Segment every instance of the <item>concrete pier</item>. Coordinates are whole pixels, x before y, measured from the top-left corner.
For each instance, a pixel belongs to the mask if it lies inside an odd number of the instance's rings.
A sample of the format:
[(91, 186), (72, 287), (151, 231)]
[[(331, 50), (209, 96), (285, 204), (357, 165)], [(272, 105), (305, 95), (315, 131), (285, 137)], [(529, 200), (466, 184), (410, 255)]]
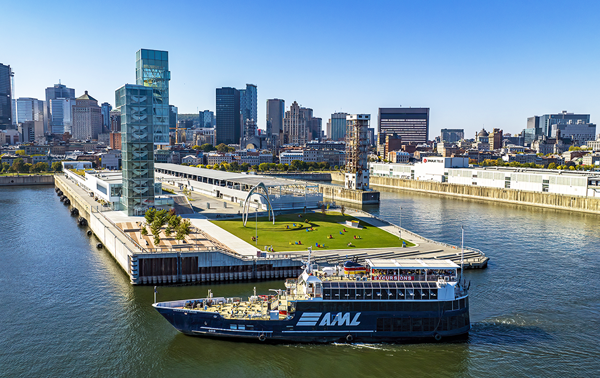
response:
[[(90, 229), (106, 250), (110, 253), (129, 276), (132, 284), (168, 284), (195, 283), (277, 279), (296, 277), (301, 273), (301, 256), (291, 254), (271, 255), (257, 258), (256, 249), (252, 248), (251, 253), (241, 254), (228, 250), (227, 246), (219, 244), (215, 247), (208, 247), (193, 251), (173, 251), (157, 253), (150, 252), (130, 238), (117, 225), (118, 217), (123, 216), (121, 212), (103, 211), (101, 206), (84, 190), (62, 175), (57, 175), (55, 183), (59, 193), (69, 199), (73, 208), (77, 208), (80, 216), (86, 219)], [(191, 219), (195, 227), (199, 219)], [(135, 217), (140, 222), (144, 217)]]
[[(87, 224), (95, 236), (129, 276), (132, 284), (143, 285), (217, 282), (232, 282), (246, 280), (263, 280), (296, 277), (301, 273), (302, 262), (307, 256), (307, 250), (291, 252), (262, 253), (256, 247), (210, 222), (206, 216), (199, 214), (184, 215), (203, 236), (204, 244), (187, 245), (182, 249), (172, 248), (153, 250), (139, 244), (139, 239), (130, 236), (132, 231), (123, 228), (123, 223), (134, 224), (144, 222), (144, 217), (129, 217), (122, 212), (112, 211), (103, 207), (85, 190), (63, 175), (56, 175), (55, 182), (57, 193), (65, 201), (70, 201), (71, 211), (80, 215), (80, 224)], [(364, 212), (348, 209), (347, 214), (413, 243), (415, 247), (374, 248), (313, 251), (313, 262), (324, 264), (338, 264), (348, 259), (383, 258), (422, 258), (451, 259), (459, 264), (462, 251), (457, 247), (427, 239)], [(482, 252), (473, 248), (465, 248), (464, 260), (465, 268), (486, 268), (488, 259)]]

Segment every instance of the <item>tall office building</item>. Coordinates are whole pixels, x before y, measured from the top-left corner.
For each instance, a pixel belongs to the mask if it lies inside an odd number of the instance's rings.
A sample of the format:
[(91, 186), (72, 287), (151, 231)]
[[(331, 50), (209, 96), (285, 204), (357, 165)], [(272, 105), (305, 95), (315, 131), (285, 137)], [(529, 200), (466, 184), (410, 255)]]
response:
[(0, 64), (0, 130), (4, 129), (4, 130), (12, 128), (13, 120), (13, 114), (12, 105), (13, 107), (11, 80), (12, 82), (13, 73), (9, 65)]
[(116, 98), (115, 105), (122, 115), (121, 120), (122, 175), (123, 181), (122, 202), (126, 209), (128, 215), (143, 215), (148, 208), (154, 205), (154, 142), (153, 117), (155, 89), (148, 86), (126, 84), (118, 89), (115, 94)]
[(28, 121), (39, 121), (44, 122), (45, 112), (45, 106), (44, 101), (33, 98), (19, 98), (16, 100), (17, 108), (17, 123), (22, 123)]
[(395, 133), (401, 137), (403, 142), (408, 142), (427, 143), (429, 136), (429, 108), (379, 108), (378, 121), (378, 133), (387, 133), (391, 134)]
[(47, 120), (46, 132), (57, 134), (62, 134), (66, 132), (71, 132), (72, 120), (72, 106), (75, 102), (75, 90), (59, 83), (45, 89), (48, 122)]
[(121, 115), (120, 111), (116, 110), (112, 110), (110, 113), (110, 131), (113, 132), (120, 132), (121, 130)]
[(447, 142), (452, 143), (457, 142), (463, 139), (464, 139), (464, 129), (441, 129), (441, 131), (440, 140), (443, 142)]
[(141, 49), (136, 54), (136, 84), (152, 88), (153, 92), (152, 100), (153, 110), (152, 114), (154, 131), (154, 144), (159, 145), (169, 145), (169, 128), (170, 124), (169, 101), (169, 90), (170, 72), (168, 66), (168, 52), (155, 50)]
[(308, 113), (304, 110), (303, 111), (295, 100), (290, 107), (290, 110), (285, 112), (285, 116), (283, 121), (283, 130), (287, 138), (288, 143), (303, 145), (308, 141), (308, 132), (307, 123), (305, 117)]
[(33, 98), (19, 98), (15, 101), (17, 110), (17, 123), (20, 124), (26, 122), (33, 122), (34, 126), (34, 139), (43, 139), (45, 133), (46, 123), (46, 109), (44, 101)]
[(214, 126), (215, 122), (214, 112), (207, 110), (203, 111), (199, 111), (199, 127), (204, 128), (210, 128)]
[(102, 133), (106, 133), (110, 131), (110, 113), (112, 109), (112, 107), (109, 103), (105, 102), (106, 103), (102, 103), (101, 107), (102, 123)]
[[(249, 132), (247, 129), (249, 125), (256, 125), (257, 119), (257, 86), (253, 84), (246, 84), (246, 89), (239, 90), (240, 94), (240, 111), (242, 116), (242, 120), (244, 129), (244, 134), (248, 134)], [(250, 121), (254, 121), (253, 123)]]
[(36, 124), (34, 121), (25, 121), (27, 122), (19, 123), (18, 125), (18, 129), (17, 129), (20, 135), (20, 142), (25, 143), (30, 143), (35, 142), (36, 136), (35, 134)]
[(327, 137), (335, 141), (340, 141), (345, 140), (346, 135), (347, 121), (347, 113), (340, 112), (332, 113), (329, 123), (328, 128), (328, 132), (330, 129), (330, 133)]
[(497, 150), (503, 147), (502, 145), (503, 139), (503, 131), (497, 128), (494, 128), (488, 135), (488, 139), (491, 152), (492, 151)]
[(73, 117), (73, 110), (72, 108), (75, 103), (75, 100), (70, 98), (57, 98), (48, 100), (48, 126), (52, 134), (57, 134), (72, 133)]
[(79, 140), (83, 140), (98, 139), (98, 134), (102, 133), (102, 109), (98, 104), (97, 100), (88, 94), (87, 90), (83, 95), (77, 98), (73, 107), (73, 113), (72, 138)]
[(273, 134), (274, 135), (279, 135), (283, 130), (283, 121), (285, 113), (285, 101), (281, 99), (267, 99), (266, 114), (267, 121), (266, 125), (267, 137), (271, 138)]
[(552, 135), (553, 125), (559, 125), (553, 130), (558, 130), (563, 129), (566, 125), (573, 124), (590, 124), (590, 114), (579, 114), (569, 113), (566, 111), (562, 111), (561, 113), (555, 114), (546, 114), (539, 117), (539, 126), (541, 133), (547, 137), (556, 137), (556, 135)]
[(170, 104), (169, 109), (169, 131), (171, 132), (175, 132), (177, 128), (178, 118), (178, 108)]
[(310, 121), (309, 128), (309, 135), (310, 133), (309, 139), (312, 140), (316, 140), (321, 141), (322, 131), (322, 118), (316, 117), (312, 117)]
[(223, 143), (228, 144), (240, 144), (241, 131), (240, 100), (240, 93), (238, 89), (227, 87), (216, 89), (216, 116), (215, 143), (219, 144)]

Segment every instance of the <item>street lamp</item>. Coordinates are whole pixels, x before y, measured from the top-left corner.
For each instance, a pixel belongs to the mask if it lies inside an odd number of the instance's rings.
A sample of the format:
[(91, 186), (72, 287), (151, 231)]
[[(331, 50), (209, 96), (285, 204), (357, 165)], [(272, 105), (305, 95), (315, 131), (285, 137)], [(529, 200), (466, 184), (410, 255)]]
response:
[(402, 227), (401, 223), (402, 217), (402, 207), (400, 207), (399, 225), (400, 227), (399, 234), (400, 232), (400, 239), (402, 239), (402, 234), (401, 236), (402, 231)]

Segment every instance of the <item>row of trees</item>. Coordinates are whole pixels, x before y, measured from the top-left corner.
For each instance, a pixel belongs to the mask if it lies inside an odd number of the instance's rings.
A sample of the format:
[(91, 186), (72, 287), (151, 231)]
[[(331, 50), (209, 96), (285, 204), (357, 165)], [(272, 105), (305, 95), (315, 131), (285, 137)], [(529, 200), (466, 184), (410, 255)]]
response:
[[(252, 165), (245, 163), (240, 164), (236, 162), (229, 163), (223, 162), (219, 164), (209, 165), (205, 165), (201, 164), (196, 167), (210, 169), (233, 172), (246, 172), (252, 170), (258, 172), (271, 172), (276, 171), (280, 172), (293, 171), (320, 171), (332, 169), (329, 163), (323, 162), (315, 163), (317, 162), (306, 162), (295, 160), (290, 164), (262, 163), (258, 165)], [(336, 165), (332, 168), (337, 171), (340, 167)]]
[(210, 152), (215, 151), (223, 153), (232, 152), (236, 151), (234, 147), (230, 147), (226, 144), (222, 143), (216, 146), (216, 147), (211, 144), (207, 143), (200, 145), (194, 145), (192, 148), (196, 150), (200, 150), (204, 152)]
[[(578, 165), (574, 162), (571, 161), (566, 163), (563, 165), (558, 165), (554, 162), (550, 163), (547, 167), (543, 165), (532, 163), (525, 163), (513, 162), (507, 163), (500, 159), (495, 160), (491, 159), (487, 159), (480, 163), (479, 163), (480, 166), (488, 166), (511, 167), (534, 168), (542, 169), (545, 168), (550, 169), (567, 170), (590, 170), (595, 167), (588, 165)], [(471, 159), (469, 164), (478, 164), (476, 160)]]
[(145, 236), (149, 235), (146, 227), (149, 227), (151, 233), (154, 238), (154, 243), (157, 247), (160, 243), (160, 235), (162, 227), (166, 226), (164, 233), (168, 238), (175, 232), (175, 239), (179, 241), (184, 240), (186, 236), (191, 233), (191, 224), (188, 219), (184, 219), (180, 216), (176, 215), (175, 210), (171, 209), (170, 211), (164, 210), (150, 209), (146, 211), (145, 216), (146, 224), (142, 227), (141, 234)]
[(51, 168), (51, 171), (57, 172), (62, 170), (62, 164), (59, 162), (55, 162), (50, 166), (45, 162), (39, 162), (35, 164), (25, 163), (22, 158), (19, 158), (14, 160), (13, 164), (11, 165), (5, 162), (0, 163), (0, 173), (34, 173), (49, 172)]

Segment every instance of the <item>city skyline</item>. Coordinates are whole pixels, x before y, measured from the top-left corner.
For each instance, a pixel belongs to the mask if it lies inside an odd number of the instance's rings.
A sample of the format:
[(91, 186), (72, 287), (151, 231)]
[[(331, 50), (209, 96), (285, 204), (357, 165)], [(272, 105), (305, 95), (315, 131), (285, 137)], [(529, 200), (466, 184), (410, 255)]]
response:
[[(166, 26), (129, 39), (116, 38), (135, 29), (111, 16), (111, 3), (99, 9), (88, 3), (72, 8), (37, 2), (33, 14), (31, 3), (12, 5), (7, 20), (7, 30), (16, 30), (19, 21), (28, 20), (31, 27), (4, 41), (0, 62), (10, 65), (15, 74), (15, 97), (44, 98), (44, 89), (60, 82), (75, 90), (78, 97), (87, 89), (101, 102), (113, 103), (112, 93), (124, 83), (135, 83), (134, 54), (141, 48), (169, 51), (170, 58), (170, 104), (178, 107), (181, 113), (193, 113), (205, 109), (215, 110), (215, 88), (226, 87), (242, 88), (246, 83), (254, 83), (260, 88), (257, 126), (264, 130), (266, 125), (266, 99), (277, 98), (313, 108), (314, 116), (326, 119), (334, 112), (377, 114), (378, 107), (430, 107), (430, 140), (444, 128), (465, 128), (465, 137), (471, 137), (483, 127), (487, 129), (499, 128), (514, 134), (525, 128), (527, 117), (564, 111), (591, 114), (591, 122), (597, 122), (595, 115), (600, 112), (600, 104), (593, 90), (600, 82), (594, 63), (597, 53), (590, 47), (597, 4), (580, 2), (563, 8), (559, 2), (545, 2), (455, 5), (436, 1), (425, 4), (382, 2), (376, 6), (364, 7), (354, 4), (307, 2), (305, 6), (294, 10), (302, 23), (289, 22), (285, 16), (291, 5), (281, 4), (271, 7), (260, 7), (240, 2), (229, 4), (174, 4), (170, 9), (176, 16), (165, 20)], [(51, 34), (44, 33), (50, 20), (68, 16), (74, 29), (86, 29), (89, 33), (73, 36), (73, 42), (56, 51), (53, 47)], [(312, 52), (289, 60), (285, 52), (290, 37), (302, 39)], [(343, 47), (363, 46), (370, 55), (368, 60), (347, 58), (330, 52)], [(87, 43), (90, 34), (119, 42), (110, 44), (109, 59), (101, 58), (97, 45)], [(560, 15), (561, 22), (577, 21), (578, 28), (549, 27), (544, 20)], [(560, 55), (569, 59), (539, 59), (540, 51), (560, 49)], [(361, 28), (352, 29), (343, 21), (361, 15)], [(202, 28), (192, 21), (200, 11), (214, 16), (203, 21)], [(39, 50), (22, 49), (26, 41), (40, 40)], [(134, 4), (118, 4), (122, 12), (134, 14)], [(219, 24), (227, 20), (231, 27), (218, 34)], [(410, 14), (400, 23), (389, 15)], [(265, 34), (274, 27), (281, 31), (277, 35)], [(246, 28), (248, 18), (254, 20), (255, 28)], [(202, 45), (202, 49), (189, 49), (190, 44)], [(87, 17), (92, 8), (94, 19)], [(420, 17), (426, 13), (427, 23)], [(242, 30), (246, 38), (238, 38)], [(248, 40), (254, 41), (250, 50)], [(562, 84), (555, 90), (555, 82)]]

